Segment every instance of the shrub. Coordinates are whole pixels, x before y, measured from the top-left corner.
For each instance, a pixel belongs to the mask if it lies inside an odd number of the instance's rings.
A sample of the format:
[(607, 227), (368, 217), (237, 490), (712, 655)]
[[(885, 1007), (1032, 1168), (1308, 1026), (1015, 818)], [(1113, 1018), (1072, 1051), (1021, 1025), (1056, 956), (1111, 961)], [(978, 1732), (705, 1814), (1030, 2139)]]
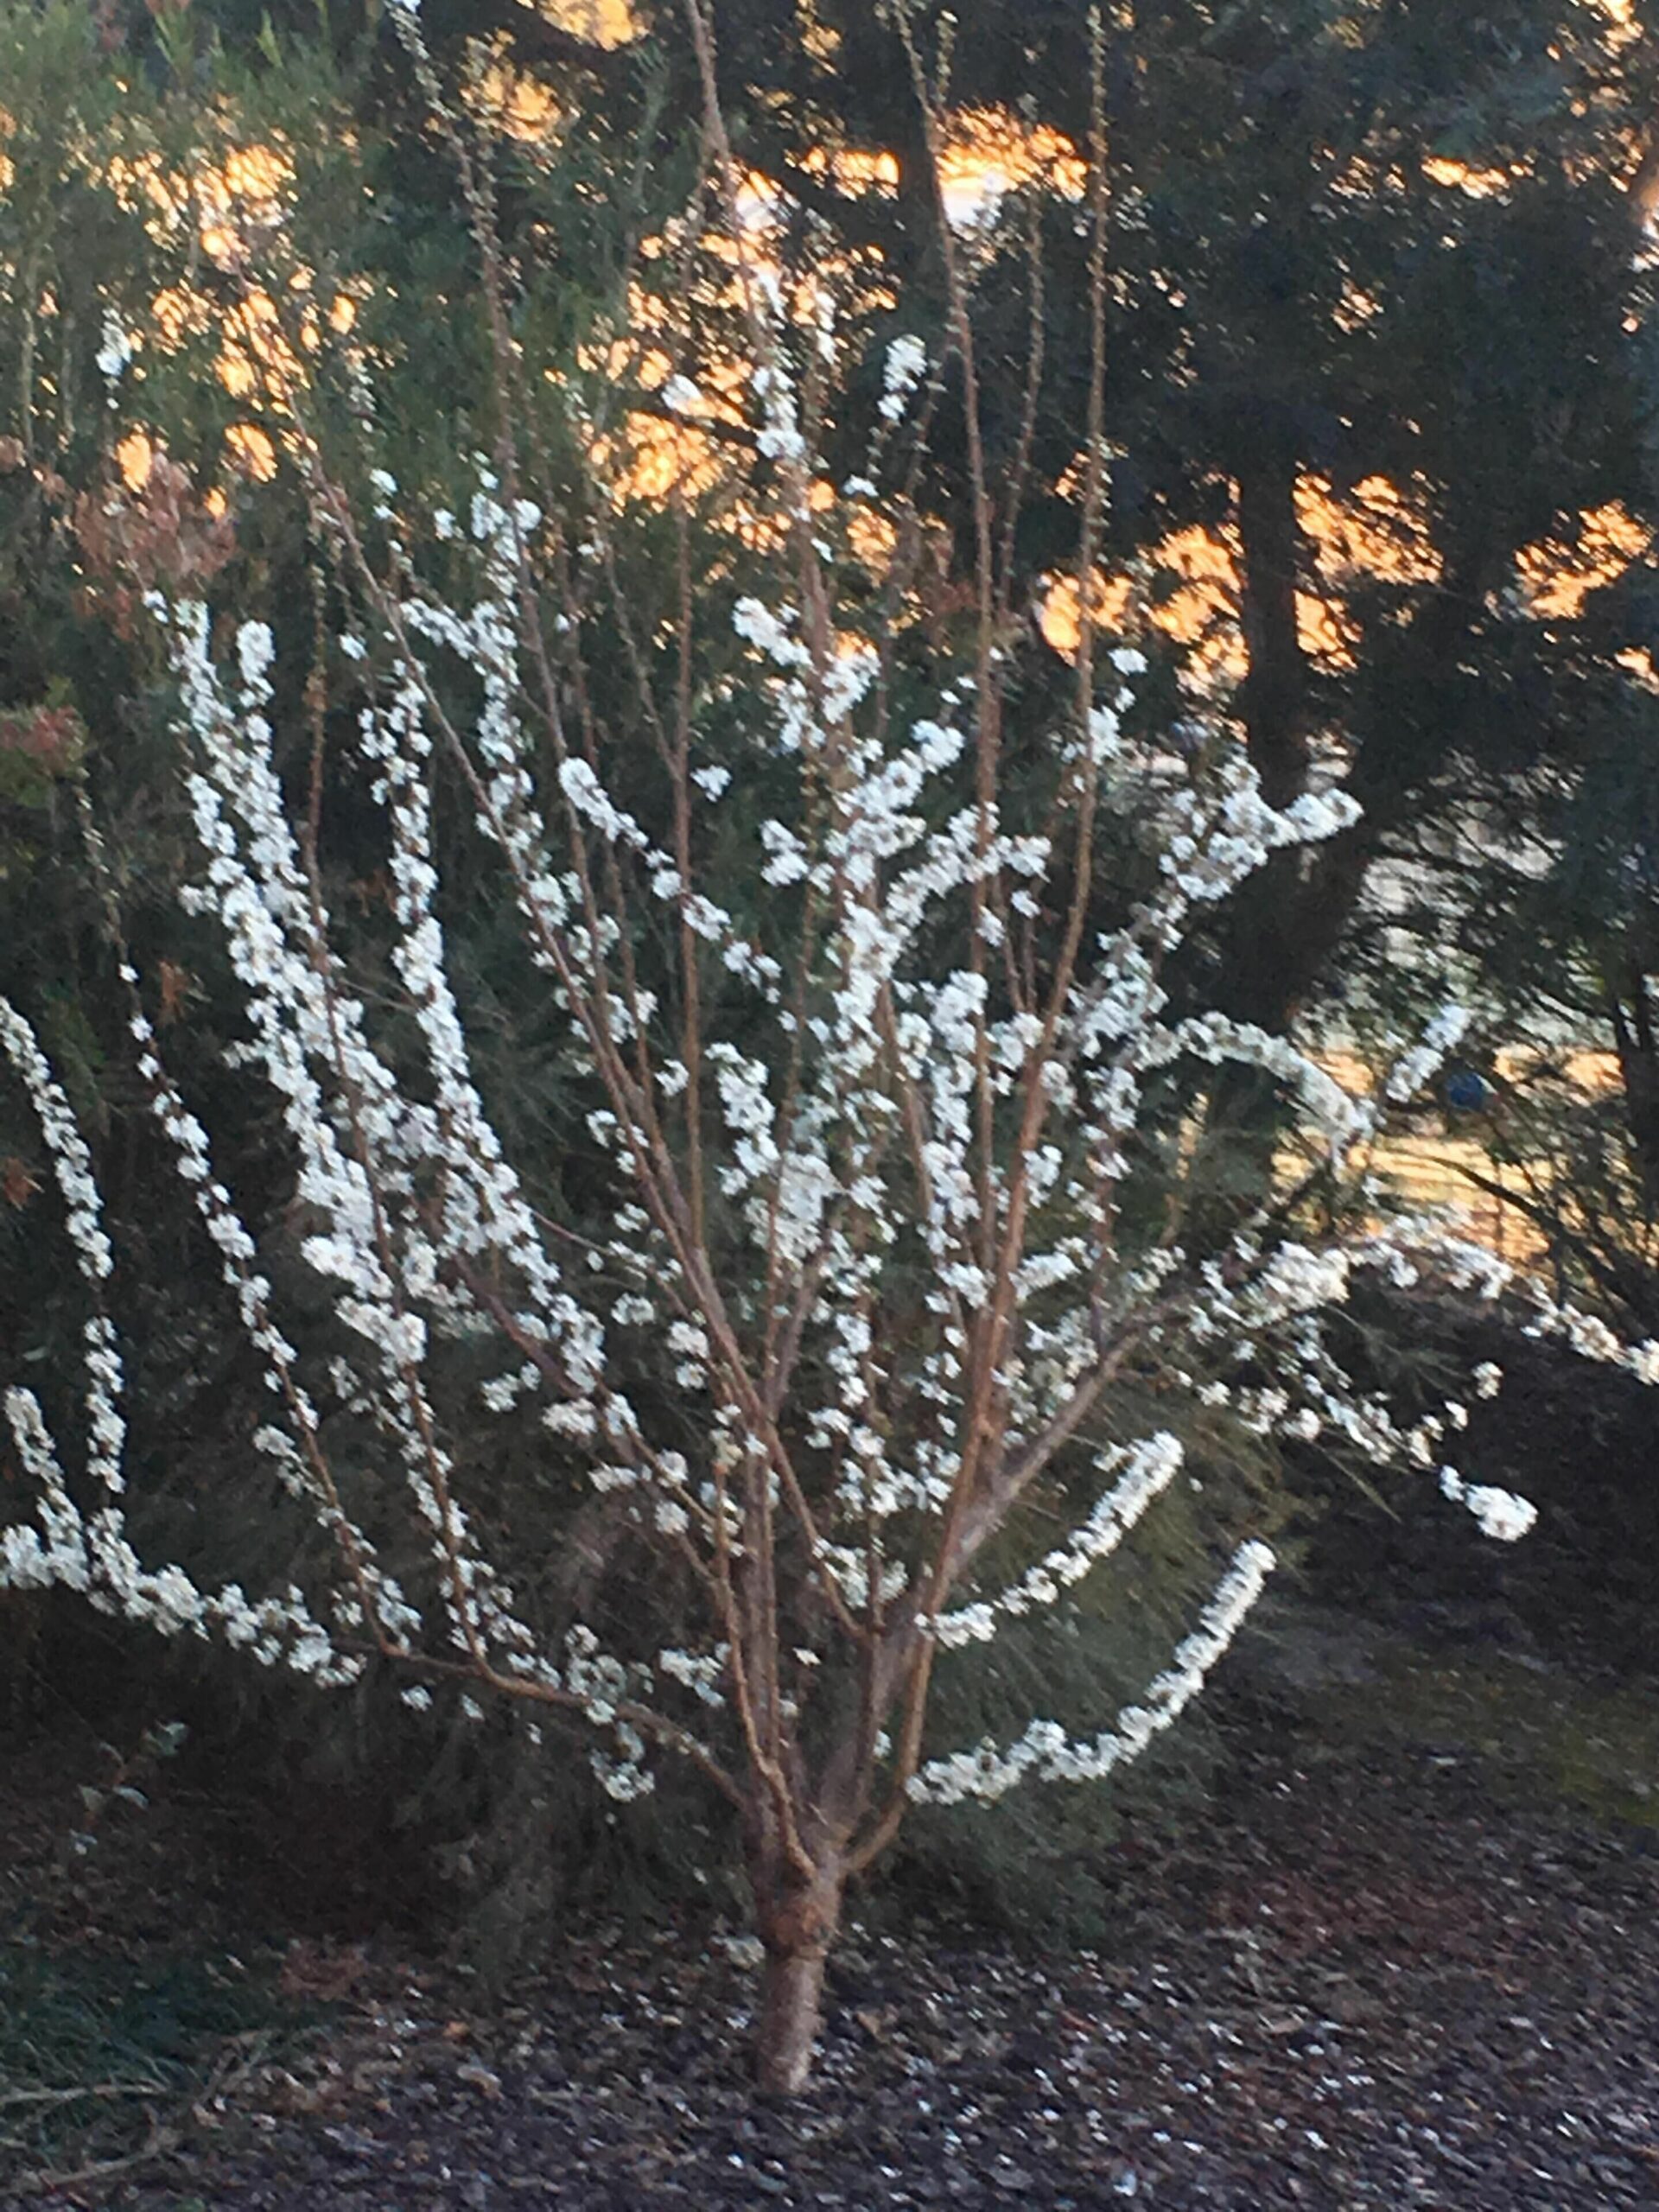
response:
[[(1085, 588), (1071, 702), (1052, 719), (1021, 679), (1030, 642), (998, 551), (1022, 495), (1017, 444), (994, 479), (979, 414), (969, 241), (940, 223), (950, 323), (931, 340), (861, 303), (838, 333), (844, 271), (754, 230), (716, 100), (709, 17), (688, 0), (688, 31), (706, 73), (709, 187), (683, 232), (723, 276), (741, 349), (725, 412), (687, 375), (661, 386), (668, 407), (734, 430), (706, 511), (631, 500), (575, 372), (537, 387), (494, 219), (486, 157), (432, 69), (408, 4), (394, 18), (459, 164), (494, 352), (493, 439), (458, 513), (407, 499), (386, 467), (355, 499), (315, 383), (277, 364), (268, 395), (332, 576), (308, 679), (279, 694), (271, 628), (240, 620), (226, 665), (207, 600), (151, 584), (143, 604), (167, 652), (200, 863), (189, 905), (222, 935), (245, 1024), (232, 1056), (275, 1100), (308, 1294), (248, 1229), (164, 1052), (147, 976), (121, 955), (137, 1071), (269, 1394), (253, 1443), (311, 1535), (288, 1584), (262, 1595), (137, 1554), (124, 1526), (121, 1348), (104, 1301), (114, 1261), (84, 1139), (27, 1021), (0, 1002), (0, 1042), (41, 1125), (86, 1289), (83, 1507), (36, 1391), (15, 1381), (4, 1403), (37, 1516), (0, 1532), (0, 1582), (60, 1582), (166, 1633), (212, 1637), (334, 1688), (394, 1669), (410, 1705), (510, 1700), (531, 1725), (582, 1723), (607, 1789), (639, 1798), (664, 1756), (685, 1761), (731, 1815), (766, 1961), (757, 2061), (768, 2089), (804, 2082), (846, 1887), (887, 1851), (912, 1807), (997, 1799), (1023, 1779), (1097, 1785), (1177, 1721), (1238, 1629), (1273, 1563), (1234, 1485), (1208, 1484), (1192, 1548), (1217, 1558), (1208, 1593), (1170, 1659), (1106, 1726), (1034, 1717), (1008, 1740), (936, 1746), (934, 1683), (1072, 1597), (1179, 1496), (1218, 1420), (1433, 1469), (1495, 1536), (1520, 1535), (1530, 1509), (1441, 1465), (1459, 1406), (1403, 1427), (1343, 1370), (1340, 1317), (1356, 1270), (1497, 1295), (1507, 1271), (1431, 1222), (1368, 1223), (1368, 1198), (1338, 1202), (1370, 1115), (1286, 1039), (1169, 1001), (1170, 966), (1197, 923), (1268, 860), (1349, 827), (1357, 810), (1338, 785), (1274, 810), (1224, 732), (1176, 760), (1133, 728), (1137, 650), (1096, 636)], [(491, 854), (521, 988), (538, 993), (581, 1160), (511, 1161), (475, 1060), (444, 926), (448, 849)], [(1239, 1065), (1272, 1078), (1303, 1150), (1292, 1187), (1264, 1166), (1223, 1229), (1193, 1224), (1205, 1077)], [(350, 766), (385, 821), (389, 909), (379, 936), (330, 906), (325, 804)], [(1098, 134), (1089, 195), (1096, 358), (1077, 495), (1077, 574), (1092, 575), (1104, 493), (1103, 175)], [(958, 409), (969, 456), (965, 512), (942, 534), (914, 490), (932, 417)], [(464, 1496), (473, 1430), (518, 1421), (519, 1463), (482, 1504)], [(1659, 1346), (1631, 1353), (1540, 1297), (1535, 1325), (1654, 1374)], [(558, 1497), (560, 1555), (524, 1544), (514, 1485)], [(1386, 1096), (1408, 1096), (1458, 1033), (1450, 1014), (1395, 1069)], [(360, 436), (373, 439), (373, 362), (339, 353)], [(863, 411), (865, 461), (841, 484), (821, 464), (828, 425), (843, 443)], [(276, 723), (306, 732), (311, 764), (284, 783)], [(918, 54), (916, 91), (936, 153), (938, 111)]]

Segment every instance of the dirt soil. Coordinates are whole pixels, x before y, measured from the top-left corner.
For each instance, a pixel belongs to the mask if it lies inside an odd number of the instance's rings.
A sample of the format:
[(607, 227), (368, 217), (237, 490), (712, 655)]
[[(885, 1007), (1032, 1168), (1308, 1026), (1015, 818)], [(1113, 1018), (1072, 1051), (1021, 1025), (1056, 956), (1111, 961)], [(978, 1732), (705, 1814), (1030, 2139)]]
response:
[[(385, 1939), (292, 1944), (282, 1955), (277, 1995), (327, 2017), (280, 2040), (245, 2036), (182, 2108), (149, 2110), (132, 2162), (58, 2185), (5, 2177), (6, 2084), (0, 2079), (0, 2204), (41, 2212), (324, 2212), (544, 2205), (571, 2212), (892, 2207), (1183, 2208), (1591, 2212), (1659, 2205), (1659, 1876), (1650, 1693), (1559, 1679), (1537, 1661), (1450, 1644), (1422, 1658), (1380, 1632), (1357, 1644), (1319, 1627), (1247, 1653), (1228, 1694), (1233, 1767), (1208, 1823), (1169, 1851), (1133, 1834), (1115, 1855), (1120, 1925), (1109, 1952), (1042, 1957), (936, 1929), (902, 1942), (855, 1931), (837, 1959), (817, 2084), (792, 2107), (757, 2107), (745, 2083), (742, 2050), (756, 1985), (740, 1941), (571, 1930), (503, 2004), (484, 2006), (466, 1979)], [(158, 1801), (143, 1867), (153, 1939), (191, 1905), (182, 1831)], [(11, 1884), (40, 1878), (54, 1809), (41, 1777), (14, 1764), (22, 1831)], [(120, 1898), (82, 1892), (80, 1943), (118, 1924)]]

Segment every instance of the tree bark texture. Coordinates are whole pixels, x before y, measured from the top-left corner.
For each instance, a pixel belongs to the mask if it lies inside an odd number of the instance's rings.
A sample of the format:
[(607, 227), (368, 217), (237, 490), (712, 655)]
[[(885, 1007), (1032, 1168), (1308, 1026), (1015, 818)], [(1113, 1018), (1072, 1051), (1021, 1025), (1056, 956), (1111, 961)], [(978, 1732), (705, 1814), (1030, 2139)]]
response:
[(839, 1925), (846, 1876), (836, 1855), (820, 1861), (810, 1880), (792, 1867), (763, 1866), (753, 1872), (758, 1929), (766, 1952), (754, 2059), (757, 2086), (764, 2095), (785, 2097), (798, 2094), (810, 2079), (821, 2024), (825, 1967)]

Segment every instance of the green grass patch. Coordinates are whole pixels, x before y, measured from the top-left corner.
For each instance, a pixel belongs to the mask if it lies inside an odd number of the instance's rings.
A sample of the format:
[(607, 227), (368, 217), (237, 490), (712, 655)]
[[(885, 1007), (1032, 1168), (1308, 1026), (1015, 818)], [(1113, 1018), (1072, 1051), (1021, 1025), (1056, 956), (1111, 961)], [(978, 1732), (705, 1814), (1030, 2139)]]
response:
[(1331, 1726), (1345, 1738), (1377, 1739), (1475, 1761), (1496, 1799), (1541, 1809), (1570, 1808), (1600, 1825), (1659, 1827), (1659, 1703), (1651, 1685), (1586, 1681), (1554, 1667), (1541, 1669), (1506, 1653), (1391, 1654), (1376, 1686), (1329, 1690)]
[(129, 2158), (169, 2139), (196, 2103), (213, 2096), (280, 2050), (295, 2044), (321, 2013), (284, 1999), (276, 1989), (276, 1970), (240, 1970), (234, 1961), (183, 1953), (130, 1958), (87, 1946), (49, 1947), (27, 1938), (0, 1942), (0, 2187), (41, 2170), (74, 2171)]

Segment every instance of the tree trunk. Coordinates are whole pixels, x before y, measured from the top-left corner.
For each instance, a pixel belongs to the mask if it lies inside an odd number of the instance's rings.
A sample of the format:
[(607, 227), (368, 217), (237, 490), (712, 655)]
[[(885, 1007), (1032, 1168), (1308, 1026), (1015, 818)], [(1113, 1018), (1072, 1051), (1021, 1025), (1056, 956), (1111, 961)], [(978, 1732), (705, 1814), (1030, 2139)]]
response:
[(763, 2095), (786, 2097), (799, 2094), (810, 2078), (820, 2028), (825, 1966), (838, 1926), (846, 1877), (837, 1856), (817, 1866), (810, 1881), (793, 1870), (765, 1869), (754, 1877), (758, 1925), (766, 1954), (754, 2057), (757, 2085)]
[(819, 2032), (827, 1948), (813, 1948), (791, 1954), (766, 1950), (755, 2058), (756, 2084), (764, 2095), (790, 2097), (803, 2090), (810, 2077)]
[[(1299, 628), (1298, 584), (1306, 555), (1296, 505), (1298, 456), (1282, 427), (1264, 419), (1255, 422), (1248, 450), (1237, 462), (1236, 514), (1242, 558), (1241, 620), (1248, 658), (1238, 700), (1249, 757), (1269, 805), (1286, 810), (1308, 789), (1310, 771), (1308, 669)], [(1285, 1028), (1313, 982), (1363, 881), (1363, 867), (1354, 866), (1351, 834), (1313, 855), (1300, 847), (1275, 852), (1234, 892), (1228, 907), (1229, 937), (1215, 992), (1221, 1012), (1274, 1033)], [(1189, 1234), (1207, 1249), (1226, 1243), (1270, 1182), (1286, 1123), (1274, 1079), (1253, 1066), (1223, 1064), (1210, 1084), (1205, 1118), (1208, 1185), (1197, 1194), (1187, 1215)]]
[(1289, 442), (1262, 431), (1238, 470), (1236, 515), (1243, 562), (1241, 618), (1249, 660), (1240, 695), (1248, 748), (1268, 804), (1282, 810), (1306, 790), (1310, 760), (1306, 731), (1308, 673), (1298, 626), (1298, 584), (1304, 556), (1296, 505), (1298, 461)]
[(1659, 1203), (1659, 1047), (1646, 977), (1640, 961), (1632, 956), (1622, 962), (1621, 988), (1609, 986), (1607, 996), (1624, 1090), (1624, 1118), (1649, 1209)]

